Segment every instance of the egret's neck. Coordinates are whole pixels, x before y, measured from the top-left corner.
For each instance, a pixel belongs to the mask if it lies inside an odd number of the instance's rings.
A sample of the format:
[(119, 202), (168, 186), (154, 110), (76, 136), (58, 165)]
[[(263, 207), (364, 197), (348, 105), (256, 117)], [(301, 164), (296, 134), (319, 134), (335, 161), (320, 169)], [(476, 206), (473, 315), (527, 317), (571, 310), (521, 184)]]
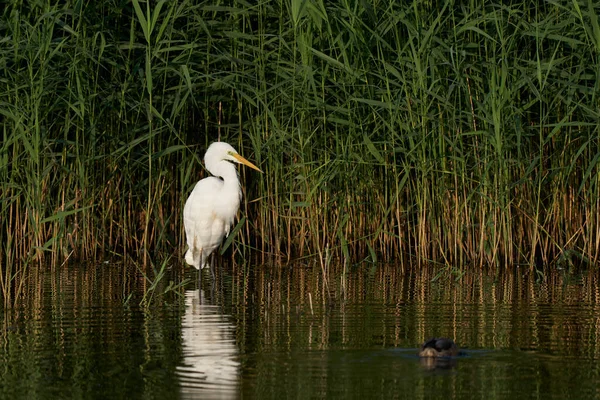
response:
[(231, 186), (236, 187), (239, 192), (240, 186), (236, 168), (235, 165), (230, 162), (226, 161), (219, 161), (213, 168), (209, 170), (213, 175), (222, 178), (225, 186)]

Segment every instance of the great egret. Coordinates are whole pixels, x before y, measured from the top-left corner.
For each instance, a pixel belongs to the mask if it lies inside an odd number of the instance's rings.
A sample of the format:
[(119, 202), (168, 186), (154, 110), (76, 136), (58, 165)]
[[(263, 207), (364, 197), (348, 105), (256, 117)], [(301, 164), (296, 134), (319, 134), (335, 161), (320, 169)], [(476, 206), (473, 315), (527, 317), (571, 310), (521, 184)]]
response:
[(261, 172), (259, 168), (238, 154), (232, 146), (224, 142), (215, 142), (210, 145), (205, 154), (204, 160), (206, 168), (213, 176), (202, 179), (196, 185), (185, 204), (183, 213), (188, 249), (185, 255), (186, 262), (198, 269), (205, 268), (209, 256), (229, 233), (240, 204), (242, 194), (236, 168), (231, 162), (241, 163)]

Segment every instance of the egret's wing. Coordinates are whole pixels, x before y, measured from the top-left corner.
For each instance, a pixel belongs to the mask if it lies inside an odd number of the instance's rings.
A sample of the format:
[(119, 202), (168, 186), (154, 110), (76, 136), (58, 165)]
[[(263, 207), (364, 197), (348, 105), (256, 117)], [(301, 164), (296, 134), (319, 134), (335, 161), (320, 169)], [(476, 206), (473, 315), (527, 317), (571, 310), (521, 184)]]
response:
[(218, 212), (222, 202), (220, 198), (222, 191), (223, 182), (220, 178), (210, 177), (199, 181), (188, 198), (184, 207), (184, 223), (189, 250), (186, 256), (186, 262), (193, 265), (197, 265), (197, 258), (201, 253), (203, 258), (201, 268), (204, 264), (204, 261), (221, 242), (225, 235), (226, 227), (230, 226), (219, 214)]

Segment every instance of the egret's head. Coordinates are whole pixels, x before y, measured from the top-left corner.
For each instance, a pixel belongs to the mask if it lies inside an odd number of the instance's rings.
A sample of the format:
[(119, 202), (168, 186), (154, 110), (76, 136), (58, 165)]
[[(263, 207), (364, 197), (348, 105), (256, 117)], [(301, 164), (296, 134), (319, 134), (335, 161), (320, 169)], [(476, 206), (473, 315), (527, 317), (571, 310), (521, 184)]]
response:
[(260, 172), (262, 172), (260, 169), (240, 155), (238, 153), (232, 146), (227, 143), (223, 142), (213, 142), (209, 147), (206, 152), (204, 159), (207, 166), (215, 165), (219, 162), (224, 161), (229, 161), (243, 164)]

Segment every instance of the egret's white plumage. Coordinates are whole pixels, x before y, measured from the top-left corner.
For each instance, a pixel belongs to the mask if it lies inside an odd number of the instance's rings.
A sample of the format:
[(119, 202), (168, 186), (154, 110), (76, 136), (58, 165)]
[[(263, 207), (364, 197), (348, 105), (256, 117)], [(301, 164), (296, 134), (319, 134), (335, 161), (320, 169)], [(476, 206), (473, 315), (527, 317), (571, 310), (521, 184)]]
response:
[(244, 164), (259, 171), (260, 169), (237, 153), (232, 146), (224, 142), (215, 142), (210, 145), (206, 152), (204, 159), (206, 168), (213, 176), (200, 180), (196, 185), (185, 204), (183, 216), (188, 248), (185, 257), (187, 263), (199, 269), (206, 267), (208, 257), (219, 245), (224, 237), (228, 235), (239, 207), (241, 198), (241, 189), (236, 169), (232, 162)]

